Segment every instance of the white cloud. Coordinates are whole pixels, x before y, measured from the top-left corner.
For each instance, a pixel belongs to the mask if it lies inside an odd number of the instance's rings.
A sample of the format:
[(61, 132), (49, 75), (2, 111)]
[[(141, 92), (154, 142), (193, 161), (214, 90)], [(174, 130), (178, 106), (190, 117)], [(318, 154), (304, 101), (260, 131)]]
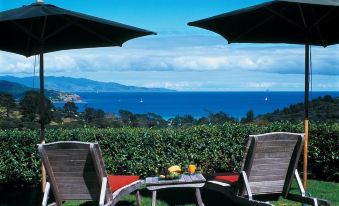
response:
[[(149, 38), (138, 41), (134, 41), (121, 48), (105, 48), (76, 50), (56, 52), (45, 55), (45, 68), (47, 74), (58, 74), (76, 72), (127, 71), (227, 71), (236, 69), (244, 71), (254, 71), (270, 73), (291, 74), (304, 74), (304, 50), (302, 46), (271, 45), (254, 45), (244, 44), (226, 45), (224, 40), (208, 37), (191, 37), (175, 37)], [(313, 74), (335, 75), (339, 75), (339, 55), (338, 46), (333, 46), (325, 49), (317, 47), (313, 48)], [(27, 58), (12, 53), (0, 52), (0, 74), (23, 73), (33, 73), (34, 57)]]
[(153, 88), (162, 88), (178, 90), (185, 90), (195, 88), (201, 86), (201, 84), (192, 82), (185, 81), (179, 82), (166, 81), (164, 82), (155, 82), (143, 84), (144, 87)]
[(251, 82), (246, 85), (247, 87), (256, 88), (261, 88), (268, 89), (276, 85), (278, 83), (274, 82)]

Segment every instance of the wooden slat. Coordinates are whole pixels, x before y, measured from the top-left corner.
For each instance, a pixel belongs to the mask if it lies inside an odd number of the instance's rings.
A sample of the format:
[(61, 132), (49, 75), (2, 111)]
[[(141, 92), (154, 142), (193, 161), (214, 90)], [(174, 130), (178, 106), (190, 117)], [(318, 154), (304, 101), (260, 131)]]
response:
[(249, 183), (253, 194), (260, 194), (276, 192), (282, 192), (284, 183), (284, 180), (279, 180), (277, 181), (267, 181), (255, 182), (251, 182)]
[(56, 166), (52, 167), (52, 170), (55, 172), (80, 172), (84, 173), (89, 172), (94, 172), (94, 168), (93, 167), (82, 165), (84, 166)]
[(255, 153), (254, 155), (254, 159), (258, 159), (275, 158), (283, 158), (290, 159), (293, 151), (289, 152), (284, 152), (268, 153)]
[(193, 175), (182, 175), (182, 180), (183, 178), (185, 182), (190, 183), (188, 182), (193, 182), (194, 178), (193, 179)]
[(89, 149), (89, 143), (77, 142), (57, 142), (53, 143), (45, 144), (44, 147), (46, 150), (50, 150), (67, 149)]
[(270, 153), (281, 152), (285, 152), (290, 153), (292, 150), (293, 152), (294, 146), (293, 147), (289, 146), (284, 147), (278, 146), (267, 146), (265, 147), (257, 147), (256, 152), (261, 153), (265, 152)]
[(271, 170), (272, 168), (277, 169), (287, 169), (289, 165), (290, 164), (285, 163), (277, 164), (257, 164), (253, 163), (252, 170)]
[(251, 177), (252, 175), (255, 176), (263, 176), (272, 174), (273, 175), (279, 175), (281, 174), (286, 175), (287, 169), (280, 169), (273, 168), (270, 170), (252, 170), (251, 173)]
[(92, 161), (93, 160), (65, 160), (61, 161), (50, 161), (51, 166), (53, 167), (57, 167), (57, 166), (61, 167), (76, 166), (85, 166), (92, 167), (94, 170), (94, 165)]
[(51, 161), (55, 161), (72, 160), (87, 160), (88, 158), (88, 156), (86, 155), (74, 155), (74, 156), (62, 154), (51, 154), (53, 155), (49, 155), (48, 158)]
[(150, 177), (146, 178), (146, 184), (150, 186), (151, 185), (169, 185), (182, 184), (199, 183), (203, 183), (206, 181), (204, 177), (200, 174), (196, 174), (192, 175), (183, 174), (179, 179), (169, 180), (161, 180), (157, 177)]
[(284, 182), (284, 180), (280, 180), (276, 181), (265, 181), (255, 182), (251, 182), (249, 183), (251, 187), (263, 187), (276, 186), (278, 185), (283, 186)]
[(68, 194), (62, 194), (61, 197), (63, 200), (97, 200), (99, 199), (99, 195), (91, 194), (93, 195), (87, 194), (74, 194), (70, 193)]
[(46, 152), (48, 155), (48, 156), (52, 155), (50, 156), (59, 156), (57, 155), (66, 156), (71, 156), (73, 157), (75, 155), (82, 156), (86, 155), (90, 153), (89, 149), (55, 149), (53, 150), (46, 150)]
[(284, 174), (277, 174), (279, 175), (273, 174), (267, 174), (269, 175), (265, 174), (267, 175), (257, 175), (259, 176), (251, 175), (249, 178), (249, 182), (264, 181), (268, 181), (281, 180), (285, 180), (286, 175)]
[(84, 183), (67, 182), (63, 183), (58, 183), (57, 186), (61, 194), (69, 193), (80, 194), (84, 194), (94, 192), (100, 192), (100, 187), (98, 183), (99, 182), (88, 182)]
[(85, 172), (85, 173), (81, 171), (76, 171), (78, 172), (54, 172), (54, 175), (56, 179), (59, 177), (78, 177), (93, 178), (97, 178), (97, 174), (94, 172)]
[(56, 178), (56, 179), (58, 183), (58, 184), (65, 183), (84, 184), (88, 183), (91, 184), (100, 184), (95, 180), (97, 179), (91, 178), (75, 177), (60, 177)]
[(253, 164), (276, 164), (278, 162), (281, 164), (288, 164), (290, 163), (290, 159), (286, 158), (264, 158), (260, 159), (254, 159)]
[(292, 133), (283, 133), (279, 132), (281, 133), (268, 133), (260, 135), (252, 135), (250, 136), (254, 136), (258, 137), (258, 142), (267, 141), (283, 141), (296, 140), (296, 134)]
[(257, 147), (268, 147), (272, 146), (289, 147), (294, 147), (295, 143), (296, 145), (296, 141), (295, 139), (293, 140), (267, 140), (261, 141), (259, 140), (257, 144)]

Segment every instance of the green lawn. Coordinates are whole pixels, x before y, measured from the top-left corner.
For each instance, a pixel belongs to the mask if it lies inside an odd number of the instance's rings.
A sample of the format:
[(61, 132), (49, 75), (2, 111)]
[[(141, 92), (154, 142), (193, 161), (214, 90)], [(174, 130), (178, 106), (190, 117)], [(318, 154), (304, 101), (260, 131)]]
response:
[[(172, 206), (176, 205), (191, 206), (195, 206), (195, 198), (193, 190), (179, 190), (175, 189), (173, 190), (160, 190), (157, 195), (157, 206)], [(325, 199), (330, 200), (332, 206), (339, 206), (339, 183), (324, 182), (320, 181), (310, 180), (308, 182), (308, 190), (312, 196)], [(206, 206), (225, 205), (236, 205), (230, 201), (220, 194), (211, 191), (203, 190), (202, 192), (203, 200)], [(128, 195), (121, 199), (117, 206), (135, 206), (135, 195)], [(151, 205), (151, 193), (145, 189), (141, 190), (142, 200), (142, 205), (147, 206)], [(288, 201), (282, 199), (272, 203), (279, 206), (292, 206), (296, 205), (300, 206), (301, 204)], [(92, 206), (98, 204), (87, 202), (66, 202), (65, 206), (74, 206), (78, 205), (85, 206)], [(297, 193), (298, 191), (296, 184), (293, 184), (292, 191), (293, 193)]]

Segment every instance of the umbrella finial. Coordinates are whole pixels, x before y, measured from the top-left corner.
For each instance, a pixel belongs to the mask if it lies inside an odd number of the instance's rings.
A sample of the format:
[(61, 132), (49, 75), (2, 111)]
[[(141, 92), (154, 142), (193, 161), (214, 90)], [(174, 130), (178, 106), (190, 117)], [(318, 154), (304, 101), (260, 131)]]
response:
[(40, 4), (44, 3), (44, 0), (36, 0), (36, 3), (40, 3)]

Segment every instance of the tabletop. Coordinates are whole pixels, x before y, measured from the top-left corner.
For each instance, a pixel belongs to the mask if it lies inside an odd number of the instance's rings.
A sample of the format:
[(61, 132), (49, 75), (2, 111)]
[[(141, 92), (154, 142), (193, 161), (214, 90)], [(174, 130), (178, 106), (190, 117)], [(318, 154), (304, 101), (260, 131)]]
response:
[(149, 186), (154, 186), (169, 185), (173, 185), (188, 184), (201, 183), (205, 183), (206, 179), (204, 178), (202, 174), (198, 173), (190, 175), (188, 174), (184, 174), (179, 177), (179, 178), (171, 180), (165, 180), (161, 179), (158, 177), (147, 177), (146, 180), (146, 185)]

